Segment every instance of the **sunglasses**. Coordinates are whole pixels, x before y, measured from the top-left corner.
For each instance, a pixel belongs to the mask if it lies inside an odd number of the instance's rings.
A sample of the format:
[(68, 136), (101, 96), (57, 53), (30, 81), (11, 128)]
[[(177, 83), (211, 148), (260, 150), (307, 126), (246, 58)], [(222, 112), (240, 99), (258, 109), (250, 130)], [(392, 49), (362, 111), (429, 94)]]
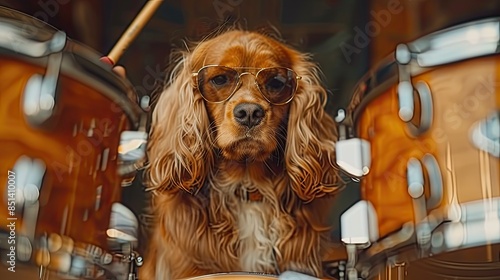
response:
[[(269, 102), (274, 105), (282, 105), (286, 104), (292, 100), (298, 87), (298, 82), (301, 78), (293, 70), (283, 67), (260, 68), (242, 67), (237, 67), (233, 68), (225, 66), (213, 65), (203, 66), (198, 72), (193, 73), (193, 77), (196, 79), (195, 84), (200, 93), (207, 102), (218, 103), (228, 100), (241, 85), (241, 77), (248, 74), (254, 76), (255, 83), (263, 97)], [(248, 70), (253, 69), (258, 71), (254, 74), (250, 72), (244, 72), (240, 73), (235, 69), (243, 69)]]

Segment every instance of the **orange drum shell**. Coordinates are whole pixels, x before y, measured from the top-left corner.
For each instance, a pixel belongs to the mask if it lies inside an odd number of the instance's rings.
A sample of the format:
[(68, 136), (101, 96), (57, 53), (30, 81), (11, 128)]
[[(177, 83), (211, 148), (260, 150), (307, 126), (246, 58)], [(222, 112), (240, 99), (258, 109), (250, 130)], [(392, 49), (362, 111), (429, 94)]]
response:
[[(40, 192), (39, 203), (40, 207), (37, 220), (36, 234), (55, 233), (68, 236), (79, 242), (97, 245), (103, 248), (107, 248), (105, 231), (109, 224), (112, 203), (120, 199), (120, 179), (117, 173), (117, 154), (120, 132), (129, 128), (130, 124), (125, 113), (115, 104), (96, 90), (62, 74), (59, 78), (59, 91), (56, 100), (56, 111), (49, 123), (40, 127), (34, 127), (27, 123), (23, 115), (21, 105), (24, 87), (31, 76), (36, 73), (41, 74), (45, 73), (45, 68), (10, 58), (0, 57), (0, 71), (2, 75), (0, 99), (0, 154), (2, 158), (0, 162), (0, 219), (5, 220), (9, 215), (6, 204), (6, 193), (7, 171), (12, 169), (19, 157), (24, 155), (43, 160), (46, 166), (46, 171)], [(17, 234), (22, 234), (22, 214), (17, 214)], [(109, 151), (105, 165), (103, 160), (105, 151)]]
[[(428, 131), (415, 137), (409, 133), (407, 126), (398, 116), (398, 106), (397, 85), (393, 85), (377, 96), (363, 108), (357, 120), (358, 137), (368, 140), (371, 145), (371, 157), (372, 161), (370, 171), (361, 181), (362, 199), (372, 202), (378, 217), (379, 236), (383, 237), (400, 229), (403, 224), (414, 220), (412, 200), (407, 190), (406, 168), (408, 160), (412, 157), (420, 159), (426, 154), (431, 154), (437, 159), (443, 179), (444, 197), (438, 209), (445, 211), (455, 195), (459, 203), (487, 199), (493, 197), (500, 197), (499, 168), (499, 159), (487, 154), (480, 163), (480, 150), (475, 147), (470, 140), (470, 130), (475, 123), (485, 118), (500, 107), (500, 56), (489, 56), (437, 67), (412, 78), (413, 85), (421, 80), (428, 84), (431, 90), (434, 109), (433, 123)], [(446, 173), (447, 146), (449, 147), (453, 169), (451, 174)], [(425, 195), (429, 197), (429, 190), (426, 186)], [(485, 173), (489, 173), (489, 178), (482, 177)]]

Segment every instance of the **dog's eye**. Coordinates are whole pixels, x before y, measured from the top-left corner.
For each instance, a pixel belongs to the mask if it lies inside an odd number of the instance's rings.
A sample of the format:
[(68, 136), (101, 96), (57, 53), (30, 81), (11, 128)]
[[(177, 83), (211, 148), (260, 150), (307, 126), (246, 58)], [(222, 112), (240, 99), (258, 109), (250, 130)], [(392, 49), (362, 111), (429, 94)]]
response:
[(218, 75), (212, 78), (211, 79), (212, 84), (216, 85), (217, 86), (221, 86), (227, 83), (228, 81), (228, 77), (224, 75)]
[(284, 88), (286, 79), (284, 77), (280, 76), (276, 76), (267, 81), (266, 85), (266, 89), (272, 92), (276, 92), (278, 93)]

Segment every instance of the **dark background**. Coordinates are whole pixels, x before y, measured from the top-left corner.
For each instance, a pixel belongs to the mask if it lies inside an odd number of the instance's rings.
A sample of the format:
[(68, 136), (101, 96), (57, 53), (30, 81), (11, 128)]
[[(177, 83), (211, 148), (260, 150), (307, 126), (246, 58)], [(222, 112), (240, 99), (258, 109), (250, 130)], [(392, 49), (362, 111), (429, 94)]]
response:
[[(172, 50), (182, 46), (182, 39), (197, 41), (228, 18), (237, 19), (245, 28), (252, 29), (273, 26), (279, 30), (286, 41), (300, 50), (311, 53), (323, 70), (325, 85), (330, 93), (327, 111), (334, 116), (337, 110), (346, 106), (357, 81), (384, 57), (390, 54), (398, 43), (411, 41), (424, 35), (460, 23), (481, 18), (500, 15), (500, 1), (495, 0), (314, 0), (165, 0), (159, 10), (118, 63), (126, 67), (128, 77), (140, 96), (150, 94), (154, 89), (152, 80), (161, 81), (164, 69), (169, 66), (169, 55)], [(27, 13), (47, 22), (64, 31), (72, 38), (92, 47), (103, 54), (109, 52), (122, 33), (147, 1), (126, 0), (0, 0), (0, 4)], [(331, 214), (335, 237), (339, 236), (338, 216), (348, 207), (359, 199), (359, 188), (353, 182), (338, 197), (335, 211)], [(122, 201), (139, 215), (144, 207), (143, 190), (140, 182), (136, 181), (133, 186), (124, 189)], [(368, 34), (363, 42), (360, 38), (359, 31)]]

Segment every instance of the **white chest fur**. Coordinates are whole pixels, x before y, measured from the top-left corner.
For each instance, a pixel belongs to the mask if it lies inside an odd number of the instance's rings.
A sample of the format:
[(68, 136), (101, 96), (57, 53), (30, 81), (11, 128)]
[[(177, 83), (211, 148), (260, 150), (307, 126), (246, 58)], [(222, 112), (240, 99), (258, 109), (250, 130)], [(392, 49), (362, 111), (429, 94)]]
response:
[(270, 272), (274, 271), (276, 267), (276, 263), (274, 251), (274, 245), (276, 244), (277, 236), (276, 230), (273, 224), (275, 223), (273, 215), (270, 215), (271, 211), (270, 206), (265, 203), (259, 202), (248, 202), (242, 201), (237, 216), (237, 221), (239, 233), (239, 238), (240, 262), (242, 270), (253, 272)]

